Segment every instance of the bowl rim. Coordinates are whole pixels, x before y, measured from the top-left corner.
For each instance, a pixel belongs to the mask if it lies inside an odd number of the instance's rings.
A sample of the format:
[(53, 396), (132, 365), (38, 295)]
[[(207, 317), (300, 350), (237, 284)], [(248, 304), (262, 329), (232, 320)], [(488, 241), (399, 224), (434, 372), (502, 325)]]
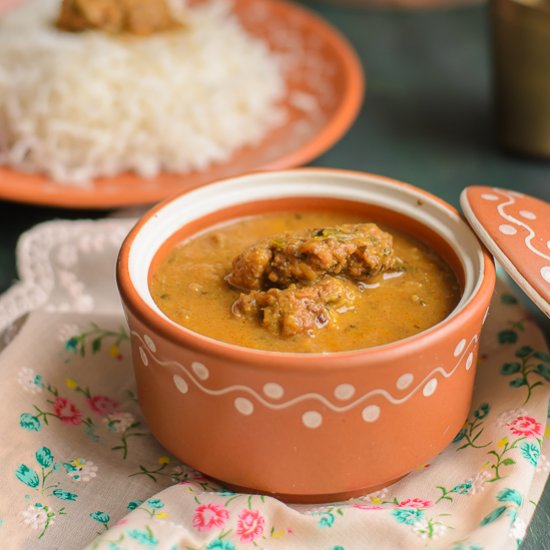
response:
[[(148, 221), (173, 202), (199, 189), (195, 188), (171, 196), (153, 207), (138, 220), (123, 242), (118, 255), (116, 269), (116, 281), (124, 308), (128, 310), (145, 326), (150, 327), (152, 334), (157, 334), (175, 344), (208, 356), (215, 356), (260, 368), (294, 368), (310, 370), (314, 363), (317, 370), (329, 369), (344, 364), (350, 367), (364, 365), (367, 358), (375, 362), (380, 359), (393, 360), (432, 345), (464, 326), (477, 315), (483, 304), (489, 304), (495, 284), (496, 276), (493, 258), (476, 236), (477, 245), (483, 260), (483, 268), (476, 276), (477, 284), (464, 305), (435, 325), (409, 337), (382, 345), (345, 351), (317, 353), (293, 352), (279, 352), (246, 347), (228, 343), (203, 335), (164, 318), (147, 304), (133, 284), (129, 269), (129, 256), (136, 238)], [(388, 177), (361, 171), (332, 168), (311, 168), (307, 167), (271, 172), (257, 171), (216, 181), (198, 188), (202, 190), (250, 177), (275, 174), (284, 177), (300, 173), (369, 178), (420, 194), (444, 207), (451, 214), (457, 216), (469, 227), (467, 222), (457, 209), (442, 199), (416, 186)]]

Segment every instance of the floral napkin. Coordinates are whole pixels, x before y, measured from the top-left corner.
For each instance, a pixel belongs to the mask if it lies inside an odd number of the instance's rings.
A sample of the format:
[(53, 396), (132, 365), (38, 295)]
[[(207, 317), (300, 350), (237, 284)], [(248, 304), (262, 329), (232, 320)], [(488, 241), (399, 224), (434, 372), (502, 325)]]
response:
[[(128, 334), (113, 284), (114, 261), (120, 241), (132, 222), (128, 220), (107, 220), (99, 222), (54, 222), (35, 229), (23, 238), (18, 252), (22, 282), (0, 298), (0, 324), (7, 346), (0, 355), (2, 413), (0, 417), (0, 537), (13, 548), (182, 549), (194, 550), (277, 549), (341, 550), (438, 548), (461, 550), (511, 549), (519, 546), (547, 479), (550, 465), (543, 452), (549, 453), (550, 355), (540, 332), (505, 284), (500, 281), (482, 337), (475, 392), (471, 412), (463, 428), (444, 452), (397, 483), (381, 491), (349, 501), (316, 506), (290, 506), (269, 497), (233, 493), (182, 464), (158, 445), (144, 424), (135, 395)], [(32, 308), (33, 312), (23, 321), (13, 322)]]

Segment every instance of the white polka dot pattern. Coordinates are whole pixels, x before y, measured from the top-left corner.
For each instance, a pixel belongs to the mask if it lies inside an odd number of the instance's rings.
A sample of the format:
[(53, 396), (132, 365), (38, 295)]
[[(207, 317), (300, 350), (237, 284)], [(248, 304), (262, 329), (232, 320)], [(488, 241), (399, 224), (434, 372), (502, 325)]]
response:
[(248, 416), (252, 414), (254, 410), (254, 406), (252, 402), (248, 399), (241, 397), (235, 398), (234, 404), (237, 411), (246, 416)]
[(536, 219), (536, 215), (532, 212), (524, 210), (522, 210), (521, 212), (520, 210), (520, 215), (524, 218), (530, 220), (534, 220)]
[(189, 388), (187, 382), (180, 376), (176, 374), (176, 375), (173, 376), (173, 380), (176, 387), (179, 391), (183, 394), (187, 393)]
[(464, 339), (462, 339), (457, 345), (454, 351), (454, 356), (457, 357), (462, 353), (465, 348), (466, 344), (466, 340)]
[(503, 224), (499, 226), (499, 230), (502, 234), (507, 235), (514, 235), (517, 233), (517, 229), (514, 227), (508, 224)]
[(348, 399), (352, 398), (355, 393), (355, 389), (353, 385), (349, 384), (341, 384), (335, 388), (334, 392), (334, 396), (338, 399), (342, 401), (348, 400)]
[(206, 380), (209, 376), (209, 371), (205, 365), (199, 362), (194, 362), (190, 365), (196, 375), (202, 380)]
[(144, 335), (144, 340), (147, 347), (154, 353), (156, 352), (156, 346), (154, 342), (150, 336), (146, 335)]
[(280, 385), (276, 383), (266, 383), (263, 388), (263, 391), (266, 396), (275, 399), (281, 399), (284, 395), (284, 388)]
[(434, 378), (433, 378), (427, 382), (422, 391), (423, 395), (426, 397), (433, 395), (437, 388), (438, 383), (436, 379)]
[(381, 410), (379, 406), (375, 405), (369, 405), (363, 409), (362, 413), (362, 417), (364, 421), (370, 423), (375, 422), (379, 418)]
[(409, 387), (412, 383), (414, 379), (414, 376), (410, 373), (405, 373), (399, 377), (396, 383), (396, 385), (397, 389), (402, 390), (403, 390)]
[(319, 412), (315, 411), (307, 411), (302, 416), (302, 422), (306, 427), (311, 429), (315, 429), (321, 426), (322, 422), (322, 416)]
[(149, 360), (145, 351), (142, 347), (139, 347), (139, 351), (140, 357), (142, 361), (143, 365), (147, 367), (149, 363)]
[(392, 394), (391, 387), (372, 388), (358, 395), (358, 388), (353, 384), (346, 382), (333, 386), (332, 395), (324, 395), (304, 388), (303, 393), (284, 399), (287, 390), (278, 382), (265, 382), (259, 392), (246, 384), (237, 382), (225, 387), (210, 387), (202, 382), (210, 378), (210, 371), (206, 365), (197, 361), (185, 365), (172, 361), (163, 361), (151, 352), (144, 336), (132, 331), (132, 336), (137, 338), (139, 358), (146, 367), (153, 361), (160, 366), (179, 366), (181, 373), (173, 374), (172, 379), (175, 387), (182, 394), (187, 394), (194, 388), (207, 395), (213, 397), (239, 392), (250, 395), (235, 397), (232, 402), (235, 410), (244, 416), (253, 415), (258, 406), (276, 411), (294, 406), (301, 402), (318, 401), (323, 406), (323, 411), (311, 409), (301, 414), (301, 422), (307, 429), (318, 429), (325, 421), (325, 414), (344, 413), (358, 407), (363, 421), (368, 423), (376, 422), (383, 413), (381, 405), (367, 404), (375, 395), (383, 395), (389, 404), (398, 405), (407, 401), (420, 391), (424, 397), (429, 397), (435, 393), (438, 387), (438, 379), (434, 376), (438, 373), (444, 378), (449, 378), (459, 367), (464, 366), (466, 370), (470, 370), (474, 363), (475, 349), (468, 349), (466, 361), (464, 351), (478, 341), (478, 335), (471, 336), (468, 344), (466, 338), (462, 338), (456, 345), (453, 352), (456, 362), (448, 367), (440, 365), (433, 365), (429, 373), (424, 373), (419, 381), (415, 383), (415, 375), (406, 371), (393, 380), (394, 388), (404, 393)]

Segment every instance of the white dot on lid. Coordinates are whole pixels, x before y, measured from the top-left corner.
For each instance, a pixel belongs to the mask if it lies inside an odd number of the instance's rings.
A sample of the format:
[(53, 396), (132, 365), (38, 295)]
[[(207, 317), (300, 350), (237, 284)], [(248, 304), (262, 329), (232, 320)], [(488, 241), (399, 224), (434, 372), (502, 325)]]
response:
[(550, 283), (550, 266), (544, 266), (541, 270), (540, 272), (542, 277), (545, 281)]
[(454, 351), (454, 356), (457, 357), (462, 353), (465, 348), (466, 344), (466, 339), (462, 339), (457, 345)]
[(148, 366), (149, 362), (148, 358), (146, 353), (142, 347), (139, 347), (139, 351), (141, 359), (144, 365), (144, 366)]
[(524, 218), (529, 220), (533, 220), (537, 218), (536, 217), (535, 213), (528, 211), (524, 210), (520, 210), (520, 215)]
[(396, 383), (396, 385), (397, 389), (402, 390), (403, 390), (409, 387), (412, 383), (414, 379), (414, 376), (410, 373), (405, 373), (399, 377)]
[(263, 387), (263, 391), (265, 395), (273, 399), (278, 399), (284, 396), (284, 390), (282, 386), (276, 383), (266, 383)]
[(426, 398), (430, 396), (434, 393), (436, 389), (438, 384), (437, 380), (433, 378), (427, 382), (423, 389), (423, 394)]
[(156, 352), (156, 345), (150, 336), (146, 335), (144, 335), (144, 339), (145, 343), (147, 346), (153, 353)]
[(355, 393), (355, 387), (350, 384), (342, 384), (335, 387), (334, 394), (336, 398), (343, 401), (352, 398)]
[(467, 358), (466, 363), (466, 370), (470, 370), (471, 367), (473, 363), (473, 354), (474, 353), (470, 352)]
[(176, 387), (179, 391), (183, 394), (187, 393), (189, 388), (187, 382), (180, 376), (176, 374), (176, 375), (173, 376), (173, 380)]
[(252, 414), (254, 410), (254, 406), (252, 402), (248, 399), (241, 397), (235, 398), (234, 404), (237, 411), (246, 416), (248, 416)]
[(502, 234), (507, 235), (514, 235), (517, 233), (517, 229), (514, 227), (508, 224), (503, 224), (499, 226), (499, 230)]
[(202, 380), (206, 380), (209, 376), (209, 372), (206, 366), (203, 364), (199, 362), (192, 362), (191, 366), (196, 375)]
[(481, 195), (481, 197), (485, 200), (491, 201), (495, 201), (499, 200), (499, 198), (498, 196), (493, 194), (486, 193)]
[(362, 412), (362, 417), (365, 422), (374, 422), (379, 418), (380, 414), (380, 407), (376, 405), (370, 405), (366, 407), (365, 407)]
[(302, 416), (302, 421), (305, 426), (311, 429), (318, 428), (322, 423), (322, 416), (319, 412), (315, 411), (306, 411)]

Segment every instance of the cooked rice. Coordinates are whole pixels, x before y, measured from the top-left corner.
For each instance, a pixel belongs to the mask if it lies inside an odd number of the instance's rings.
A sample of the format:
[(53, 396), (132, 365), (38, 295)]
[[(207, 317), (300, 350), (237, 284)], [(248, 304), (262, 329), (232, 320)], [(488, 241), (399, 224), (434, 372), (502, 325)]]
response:
[(240, 147), (258, 142), (267, 131), (283, 122), (286, 115), (278, 104), (285, 92), (285, 83), (277, 60), (263, 41), (249, 35), (240, 25), (228, 0), (210, 0), (186, 9), (187, 27), (183, 30), (142, 38), (109, 36), (98, 32), (61, 33), (52, 26), (61, 0), (31, 0), (0, 20), (0, 165), (7, 165), (21, 171), (42, 173), (59, 182), (81, 184), (102, 176), (112, 176), (128, 170), (149, 178), (161, 171), (181, 173), (204, 168), (213, 163), (226, 160)]

